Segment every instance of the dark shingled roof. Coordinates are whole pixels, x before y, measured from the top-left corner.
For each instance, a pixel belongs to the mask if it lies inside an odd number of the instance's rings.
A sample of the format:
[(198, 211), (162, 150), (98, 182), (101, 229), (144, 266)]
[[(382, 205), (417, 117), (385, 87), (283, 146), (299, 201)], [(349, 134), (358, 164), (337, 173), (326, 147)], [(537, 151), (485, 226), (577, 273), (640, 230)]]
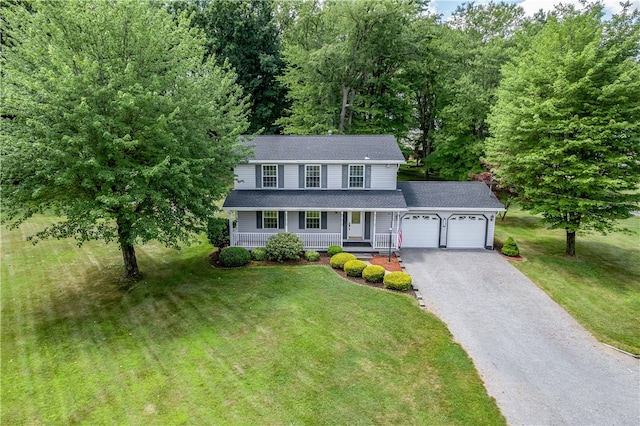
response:
[(251, 209), (296, 210), (306, 209), (325, 210), (341, 209), (346, 210), (403, 210), (407, 207), (401, 191), (396, 190), (271, 190), (232, 190), (227, 197), (222, 208), (247, 210)]
[(388, 135), (329, 135), (315, 136), (293, 135), (265, 135), (255, 137), (251, 140), (242, 143), (247, 146), (253, 147), (255, 155), (248, 161), (259, 162), (298, 162), (302, 161), (311, 162), (340, 162), (344, 163), (357, 161), (362, 162), (371, 162), (404, 163), (405, 161), (394, 136)]
[(419, 208), (471, 208), (504, 209), (502, 203), (492, 194), (487, 185), (481, 182), (446, 182), (424, 181), (409, 181), (407, 182), (398, 182), (398, 186), (403, 192), (407, 205), (410, 209)]

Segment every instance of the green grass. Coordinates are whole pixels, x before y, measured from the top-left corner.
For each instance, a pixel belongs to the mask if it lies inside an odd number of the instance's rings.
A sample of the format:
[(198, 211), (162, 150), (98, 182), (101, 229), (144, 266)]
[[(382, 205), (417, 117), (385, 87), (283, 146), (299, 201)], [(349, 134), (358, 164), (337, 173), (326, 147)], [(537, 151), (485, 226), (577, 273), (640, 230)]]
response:
[(640, 311), (640, 217), (632, 217), (620, 223), (633, 231), (629, 234), (621, 233), (577, 235), (576, 247), (577, 257), (573, 259), (564, 256), (566, 234), (563, 230), (550, 230), (543, 227), (538, 218), (515, 208), (510, 208), (505, 220), (497, 222), (496, 239), (502, 242), (509, 236), (514, 237), (526, 262), (513, 262), (518, 268), (535, 282), (601, 341), (636, 354), (640, 354), (640, 322), (638, 318)]
[(122, 261), (116, 247), (93, 242), (78, 249), (71, 240), (45, 241), (34, 247), (23, 238), (51, 219), (38, 217), (15, 231), (2, 231), (1, 424), (160, 424), (505, 424), (493, 400), (489, 398), (471, 362), (440, 321), (417, 307), (416, 301), (408, 296), (374, 289), (345, 281), (326, 266), (244, 268), (231, 270), (212, 269), (205, 260), (211, 246), (203, 244), (175, 251), (149, 244), (138, 249), (138, 261), (146, 278), (127, 293), (117, 289)]

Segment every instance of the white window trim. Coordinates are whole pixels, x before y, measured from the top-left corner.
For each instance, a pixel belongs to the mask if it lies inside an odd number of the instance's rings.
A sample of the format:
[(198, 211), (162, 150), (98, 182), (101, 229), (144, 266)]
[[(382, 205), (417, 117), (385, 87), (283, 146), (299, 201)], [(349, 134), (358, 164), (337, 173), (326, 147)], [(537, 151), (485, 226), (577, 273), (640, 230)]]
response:
[[(322, 186), (322, 168), (320, 164), (305, 164), (305, 174), (304, 179), (305, 185), (305, 189), (320, 189)], [(318, 169), (318, 186), (312, 187), (308, 186), (308, 167), (317, 167)]]
[[(366, 168), (364, 164), (349, 164), (348, 167), (348, 188), (360, 189), (364, 189), (365, 187), (365, 175), (366, 171), (365, 170)], [(351, 178), (354, 177), (359, 177), (361, 176), (356, 176), (351, 174), (352, 168), (352, 167), (357, 166), (363, 167), (362, 168), (362, 186), (352, 186), (351, 183)]]
[[(320, 211), (305, 211), (305, 229), (321, 229), (322, 224), (321, 223), (322, 219), (322, 215)], [(318, 217), (317, 215), (318, 224), (317, 228), (309, 227), (308, 224), (308, 219), (317, 219), (308, 217), (309, 213), (317, 213)]]
[[(264, 211), (262, 215), (262, 228), (265, 229), (279, 229), (279, 215), (278, 211)], [(267, 213), (275, 213), (276, 226), (274, 227), (267, 227), (265, 223), (266, 218), (267, 219), (273, 219), (273, 217), (271, 217), (267, 218)]]
[[(262, 187), (265, 188), (278, 188), (279, 183), (278, 180), (278, 165), (276, 164), (263, 164), (262, 167)], [(265, 168), (267, 167), (275, 167), (275, 186), (265, 186), (265, 176), (266, 178), (265, 172)], [(273, 176), (268, 176), (271, 177)]]

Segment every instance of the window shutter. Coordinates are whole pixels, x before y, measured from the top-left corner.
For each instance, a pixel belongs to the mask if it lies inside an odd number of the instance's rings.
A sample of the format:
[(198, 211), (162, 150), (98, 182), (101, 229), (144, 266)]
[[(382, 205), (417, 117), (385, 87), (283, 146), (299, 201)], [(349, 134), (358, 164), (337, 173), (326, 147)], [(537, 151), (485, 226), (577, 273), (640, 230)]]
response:
[(262, 167), (260, 164), (256, 164), (255, 166), (256, 186), (254, 187), (258, 188), (262, 188)]
[(327, 179), (328, 181), (327, 174), (327, 165), (322, 165), (321, 168), (321, 188), (327, 188)]
[(321, 229), (327, 229), (327, 212), (321, 212)]
[(278, 182), (278, 188), (284, 188), (284, 165), (279, 165), (277, 166)]
[(366, 165), (365, 168), (365, 188), (370, 188), (371, 186), (371, 165)]
[(305, 218), (305, 213), (304, 211), (300, 211), (299, 214), (299, 229), (304, 230), (302, 229), (306, 229)]
[(305, 165), (299, 165), (299, 188), (305, 188)]
[(348, 188), (348, 170), (349, 166), (347, 165), (343, 165), (342, 168), (342, 188)]
[(279, 211), (278, 214), (279, 229), (284, 229), (285, 225), (285, 212), (283, 211)]
[(343, 239), (346, 239), (347, 237), (347, 217), (348, 213), (347, 212), (343, 212), (342, 214), (343, 232)]
[(256, 214), (256, 228), (258, 229), (262, 229), (262, 213), (261, 211), (257, 211)]

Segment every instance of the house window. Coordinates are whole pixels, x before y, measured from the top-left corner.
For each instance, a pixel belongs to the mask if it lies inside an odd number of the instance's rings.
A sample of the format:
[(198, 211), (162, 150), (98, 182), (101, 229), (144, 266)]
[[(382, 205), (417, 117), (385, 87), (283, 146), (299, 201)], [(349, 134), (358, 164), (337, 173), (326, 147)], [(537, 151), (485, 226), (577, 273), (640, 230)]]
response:
[(305, 223), (306, 225), (306, 229), (320, 229), (320, 218), (321, 216), (319, 211), (309, 211), (307, 212), (306, 213)]
[(320, 165), (305, 165), (305, 182), (306, 188), (320, 188), (321, 185), (320, 182), (321, 177), (320, 176), (321, 170)]
[(267, 211), (263, 212), (263, 228), (268, 229), (277, 229), (278, 227), (278, 212), (276, 211)]
[(277, 180), (278, 169), (277, 165), (262, 165), (262, 184), (263, 188), (278, 188), (278, 178)]
[(349, 188), (364, 188), (364, 165), (349, 165)]

